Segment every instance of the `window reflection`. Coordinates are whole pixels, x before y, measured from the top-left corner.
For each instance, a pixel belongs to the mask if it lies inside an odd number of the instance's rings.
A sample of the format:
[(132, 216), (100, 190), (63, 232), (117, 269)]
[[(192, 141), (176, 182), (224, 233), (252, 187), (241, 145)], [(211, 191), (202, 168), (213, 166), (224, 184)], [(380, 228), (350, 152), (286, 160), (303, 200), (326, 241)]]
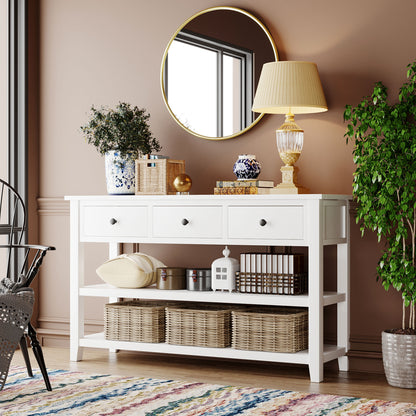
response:
[(190, 130), (204, 136), (213, 137), (231, 136), (250, 125), (253, 121), (253, 114), (251, 110), (253, 92), (253, 52), (243, 48), (187, 31), (181, 31), (171, 43), (165, 64), (165, 72), (164, 87), (167, 100), (172, 111), (180, 122)]
[(215, 136), (217, 133), (217, 113), (216, 109), (217, 95), (217, 56), (216, 52), (194, 45), (175, 40), (170, 47), (168, 58), (167, 75), (167, 94), (170, 107), (180, 122), (189, 129), (208, 136)]

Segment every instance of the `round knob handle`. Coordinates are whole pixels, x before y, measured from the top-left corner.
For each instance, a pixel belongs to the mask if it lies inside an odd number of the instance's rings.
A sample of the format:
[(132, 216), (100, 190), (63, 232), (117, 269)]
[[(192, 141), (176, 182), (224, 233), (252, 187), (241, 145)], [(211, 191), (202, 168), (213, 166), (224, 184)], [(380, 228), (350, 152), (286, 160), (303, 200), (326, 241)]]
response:
[(109, 222), (110, 222), (111, 225), (113, 225), (117, 223), (117, 220), (115, 218), (111, 218)]
[(183, 218), (181, 222), (182, 224), (182, 225), (186, 226), (189, 222), (185, 217), (184, 220)]
[(261, 219), (259, 222), (260, 226), (262, 226), (262, 227), (266, 225), (267, 223), (268, 222), (264, 219)]

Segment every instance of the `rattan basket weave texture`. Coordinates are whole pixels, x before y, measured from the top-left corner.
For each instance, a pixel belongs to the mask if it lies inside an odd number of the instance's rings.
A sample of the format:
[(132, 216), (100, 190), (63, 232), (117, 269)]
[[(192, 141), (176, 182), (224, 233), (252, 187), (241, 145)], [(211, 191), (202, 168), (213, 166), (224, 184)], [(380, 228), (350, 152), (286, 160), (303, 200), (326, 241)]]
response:
[(193, 304), (180, 307), (166, 307), (166, 342), (170, 344), (223, 348), (231, 346), (231, 310), (234, 306), (211, 304)]
[(165, 312), (166, 302), (155, 302), (149, 301), (145, 302), (133, 300), (107, 304), (105, 306), (105, 317), (104, 321), (105, 335), (105, 339), (112, 340), (140, 342), (157, 343), (164, 342), (165, 336)]
[(176, 190), (173, 185), (174, 179), (180, 174), (185, 172), (185, 160), (158, 159), (136, 159), (136, 173), (135, 194), (151, 194), (158, 195), (175, 194)]
[(248, 350), (278, 352), (288, 353), (297, 352), (308, 348), (308, 313), (306, 309), (296, 308), (270, 307), (263, 307), (248, 310), (232, 311), (232, 348), (244, 350)]

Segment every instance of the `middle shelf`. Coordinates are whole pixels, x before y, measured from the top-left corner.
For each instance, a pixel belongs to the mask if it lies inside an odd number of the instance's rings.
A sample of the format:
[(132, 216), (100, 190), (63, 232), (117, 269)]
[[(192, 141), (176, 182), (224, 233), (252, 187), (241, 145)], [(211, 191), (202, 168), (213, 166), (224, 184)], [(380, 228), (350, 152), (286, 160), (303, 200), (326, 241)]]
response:
[[(268, 305), (275, 306), (286, 306), (309, 307), (311, 300), (310, 295), (287, 295), (267, 294), (245, 293), (218, 291), (199, 291), (177, 290), (162, 290), (151, 287), (136, 289), (114, 287), (108, 284), (85, 285), (79, 289), (79, 295), (89, 297), (126, 298), (157, 300), (169, 300), (216, 303), (243, 304)], [(323, 292), (323, 306), (335, 304), (346, 301), (346, 297), (344, 293), (332, 292)]]

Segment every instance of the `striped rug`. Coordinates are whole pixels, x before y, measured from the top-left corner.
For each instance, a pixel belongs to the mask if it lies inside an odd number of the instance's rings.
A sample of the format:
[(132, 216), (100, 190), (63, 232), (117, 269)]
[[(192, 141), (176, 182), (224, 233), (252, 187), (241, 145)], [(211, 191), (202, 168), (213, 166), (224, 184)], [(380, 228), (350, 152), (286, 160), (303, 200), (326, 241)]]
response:
[(355, 416), (380, 415), (403, 416), (416, 415), (416, 404), (309, 393), (304, 393), (282, 390), (225, 386), (191, 382), (107, 375), (91, 375), (60, 370), (49, 370), (53, 391), (46, 391), (41, 375), (35, 372), (35, 378), (27, 378), (26, 369), (22, 367), (12, 367), (4, 388), (0, 393), (0, 412), (1, 416), (36, 415), (102, 415), (133, 415), (164, 416), (168, 415), (187, 416), (205, 416), (257, 415), (272, 416), (276, 415), (293, 416), (337, 416), (342, 415)]

